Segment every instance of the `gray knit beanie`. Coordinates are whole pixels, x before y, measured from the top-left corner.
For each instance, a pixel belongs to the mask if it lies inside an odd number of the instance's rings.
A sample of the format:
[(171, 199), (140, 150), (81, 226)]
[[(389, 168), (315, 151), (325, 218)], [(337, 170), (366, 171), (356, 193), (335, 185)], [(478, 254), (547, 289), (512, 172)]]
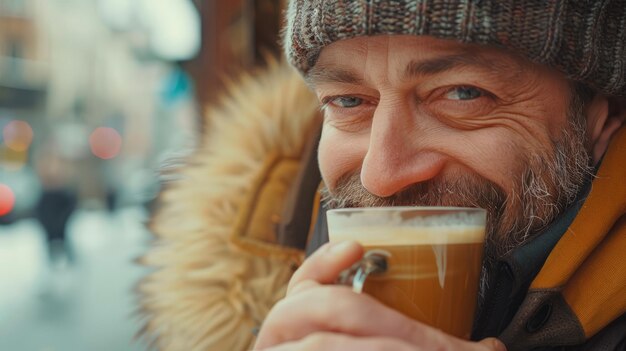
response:
[(321, 50), (325, 46), (336, 41), (361, 36), (392, 34), (430, 35), (441, 38), (449, 38), (469, 43), (490, 44), (511, 49), (536, 62), (548, 65), (563, 72), (571, 79), (582, 82), (605, 94), (626, 97), (626, 0), (342, 0), (291, 0), (288, 9), (284, 40), (285, 51), (290, 62), (304, 74), (315, 64)]

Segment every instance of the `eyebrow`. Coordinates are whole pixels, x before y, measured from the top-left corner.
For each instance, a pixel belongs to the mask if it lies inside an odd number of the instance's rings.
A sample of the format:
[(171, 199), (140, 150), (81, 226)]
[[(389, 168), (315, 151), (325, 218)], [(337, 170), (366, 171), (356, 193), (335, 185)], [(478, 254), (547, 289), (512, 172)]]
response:
[(305, 81), (310, 87), (314, 87), (318, 84), (323, 83), (335, 83), (358, 84), (363, 84), (364, 80), (348, 69), (340, 68), (333, 68), (317, 65), (312, 67), (306, 76)]
[[(465, 53), (434, 58), (426, 60), (411, 60), (405, 67), (403, 74), (403, 79), (410, 79), (416, 77), (433, 75), (464, 67), (473, 67), (494, 73), (506, 75), (510, 75), (512, 67), (497, 65), (494, 61), (478, 55)], [(331, 67), (320, 65), (315, 65), (308, 73), (305, 78), (306, 83), (313, 88), (318, 84), (326, 83), (364, 84), (364, 79), (348, 69), (339, 67)]]
[(456, 54), (458, 55), (453, 55), (421, 61), (412, 61), (408, 63), (404, 71), (404, 78), (411, 78), (421, 76), (433, 75), (447, 71), (464, 67), (475, 67), (483, 70), (487, 70), (496, 73), (505, 73), (505, 71), (491, 60), (485, 58), (477, 55), (467, 54)]

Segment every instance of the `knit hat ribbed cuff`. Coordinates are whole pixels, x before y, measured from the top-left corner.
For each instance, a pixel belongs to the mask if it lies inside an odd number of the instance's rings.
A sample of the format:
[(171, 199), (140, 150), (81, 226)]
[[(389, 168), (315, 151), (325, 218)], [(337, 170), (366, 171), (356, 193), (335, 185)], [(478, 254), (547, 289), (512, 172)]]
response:
[(512, 49), (533, 61), (553, 67), (563, 72), (571, 79), (583, 82), (605, 94), (626, 97), (626, 0), (557, 0), (535, 1), (503, 0), (373, 0), (367, 1), (315, 0), (292, 0), (287, 11), (287, 24), (284, 35), (284, 48), (289, 61), (304, 74), (315, 64), (322, 47), (339, 40), (371, 35), (427, 35), (469, 43), (488, 44)]

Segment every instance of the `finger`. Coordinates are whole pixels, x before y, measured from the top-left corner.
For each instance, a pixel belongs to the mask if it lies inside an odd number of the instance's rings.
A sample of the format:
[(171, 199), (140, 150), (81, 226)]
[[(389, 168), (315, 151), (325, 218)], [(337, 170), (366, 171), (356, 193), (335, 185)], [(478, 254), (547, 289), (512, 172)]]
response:
[(312, 334), (320, 332), (331, 332), (360, 337), (389, 337), (429, 350), (506, 351), (496, 339), (488, 339), (480, 343), (469, 342), (444, 333), (440, 330), (411, 319), (400, 313), (387, 307), (368, 295), (354, 293), (348, 286), (317, 285), (286, 298), (276, 304), (264, 322), (257, 340), (256, 347), (266, 348), (303, 339)]
[(311, 333), (329, 331), (358, 336), (381, 336), (390, 337), (423, 346), (438, 346), (445, 342), (449, 343), (453, 342), (445, 338), (443, 332), (413, 320), (394, 310), (387, 307), (368, 295), (355, 293), (347, 286), (319, 285), (292, 295), (277, 303), (264, 322), (257, 341), (257, 347), (266, 347), (304, 338)]
[(289, 295), (294, 286), (298, 285), (301, 281), (312, 280), (322, 284), (327, 284), (334, 283), (342, 271), (348, 268), (360, 259), (363, 255), (363, 249), (361, 245), (354, 241), (345, 241), (333, 244), (328, 243), (321, 247), (303, 263), (301, 267), (295, 272), (290, 281), (288, 286), (287, 295)]
[(289, 342), (276, 346), (256, 351), (318, 351), (322, 350), (327, 351), (385, 351), (389, 350), (400, 351), (417, 351), (422, 350), (416, 346), (411, 345), (401, 340), (385, 337), (355, 337), (349, 335), (323, 332), (311, 334), (300, 340)]
[(310, 280), (304, 280), (294, 285), (293, 286), (289, 292), (290, 295), (293, 295), (305, 290), (308, 289), (320, 286), (320, 283), (317, 282), (309, 279)]
[(506, 346), (499, 340), (495, 338), (486, 338), (488, 339), (484, 339), (478, 343), (486, 347), (486, 349), (484, 350), (495, 351), (507, 351)]
[(279, 302), (270, 313), (265, 321), (257, 342), (257, 346), (266, 347), (302, 339), (311, 334), (318, 332), (333, 332), (362, 337), (390, 337), (427, 349), (489, 351), (500, 351), (500, 345), (491, 338), (481, 343), (471, 343), (446, 334), (439, 330), (411, 319), (400, 313), (383, 305), (378, 301), (365, 294), (355, 294), (349, 287), (341, 286), (317, 285)]

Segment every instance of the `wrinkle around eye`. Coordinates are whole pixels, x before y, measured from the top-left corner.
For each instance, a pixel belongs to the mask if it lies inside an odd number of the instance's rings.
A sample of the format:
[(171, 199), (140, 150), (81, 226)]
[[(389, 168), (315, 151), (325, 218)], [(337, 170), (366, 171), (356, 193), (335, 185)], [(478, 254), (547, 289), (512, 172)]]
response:
[(459, 123), (466, 123), (470, 124), (475, 120), (481, 120), (488, 119), (497, 107), (497, 103), (491, 98), (486, 96), (482, 96), (475, 99), (467, 100), (450, 100), (440, 99), (427, 103), (425, 107), (432, 113), (440, 118), (442, 122), (454, 124)]
[(330, 126), (339, 130), (352, 133), (369, 129), (375, 108), (374, 106), (370, 106), (364, 107), (360, 106), (352, 108), (344, 108), (329, 106), (323, 110), (324, 123), (330, 125)]
[(500, 112), (492, 115), (486, 118), (479, 119), (475, 119), (469, 122), (463, 121), (463, 126), (459, 129), (465, 129), (469, 131), (474, 131), (503, 128), (509, 130), (509, 135), (514, 135), (526, 144), (534, 144), (536, 147), (542, 145), (541, 141), (546, 142), (550, 142), (546, 139), (549, 134), (538, 120), (532, 116), (513, 113), (504, 113)]

